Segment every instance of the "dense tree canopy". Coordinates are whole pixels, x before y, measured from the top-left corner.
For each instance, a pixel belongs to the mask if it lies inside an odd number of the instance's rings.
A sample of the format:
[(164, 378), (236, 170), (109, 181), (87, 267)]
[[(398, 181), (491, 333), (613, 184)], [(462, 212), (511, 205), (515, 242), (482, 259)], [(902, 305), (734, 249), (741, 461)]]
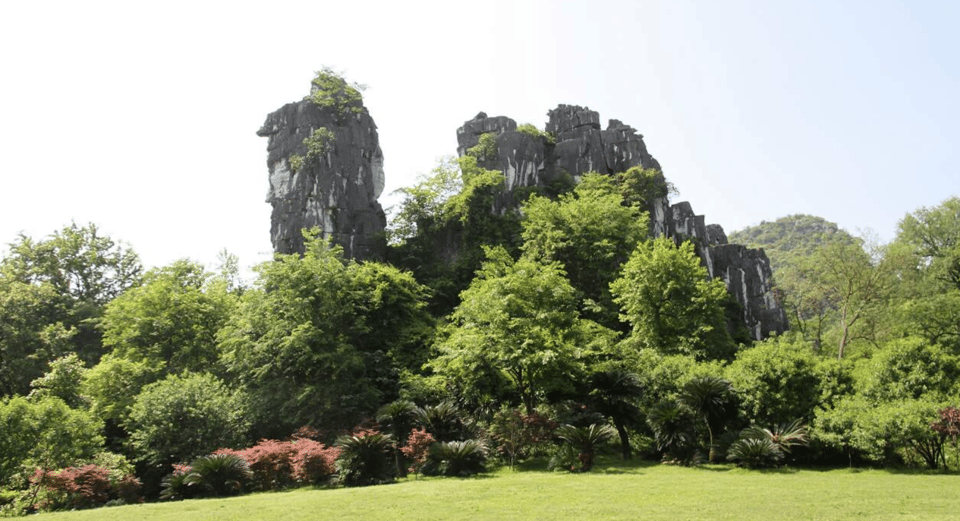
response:
[(462, 301), (452, 316), (448, 336), (440, 345), (440, 356), (433, 364), (435, 370), (469, 388), (479, 385), (492, 371), (510, 390), (516, 399), (526, 407), (528, 414), (551, 392), (564, 390), (583, 373), (585, 354), (578, 343), (582, 324), (577, 311), (575, 292), (558, 263), (543, 263), (524, 258), (514, 261), (504, 249), (488, 250), (488, 259), (471, 286), (461, 294)]
[(187, 374), (182, 376), (170, 375), (164, 379), (146, 386), (133, 403), (127, 424), (127, 428), (131, 434), (129, 444), (139, 460), (152, 465), (171, 465), (175, 463), (189, 461), (196, 457), (209, 454), (219, 448), (240, 448), (247, 440), (247, 430), (249, 426), (247, 397), (241, 392), (231, 389), (211, 375), (197, 374)]
[(248, 389), (253, 397), (258, 427), (267, 435), (307, 425), (325, 429), (347, 429), (365, 415), (372, 415), (380, 404), (398, 396), (399, 370), (417, 366), (422, 357), (423, 337), (428, 334), (431, 320), (424, 310), (425, 291), (411, 276), (391, 267), (356, 263), (342, 259), (342, 250), (318, 239), (308, 239), (306, 255), (278, 255), (276, 261), (259, 265), (257, 285), (243, 295), (239, 308), (221, 331), (220, 338), (225, 363), (232, 375)]
[(25, 394), (29, 391), (29, 382), (47, 372), (49, 362), (73, 351), (88, 365), (94, 365), (103, 353), (101, 338), (97, 325), (104, 305), (130, 287), (139, 283), (141, 268), (138, 256), (130, 249), (101, 234), (94, 224), (81, 227), (71, 224), (44, 240), (37, 240), (21, 235), (0, 261), (0, 395)]
[(216, 334), (232, 312), (235, 305), (235, 297), (227, 292), (224, 281), (207, 273), (200, 264), (181, 259), (166, 267), (152, 270), (146, 274), (142, 285), (129, 291), (110, 302), (103, 317), (104, 344), (113, 350), (114, 355), (154, 366), (162, 366), (165, 373), (178, 374), (187, 371), (200, 371), (211, 370), (219, 357), (216, 346)]
[[(734, 455), (747, 446), (775, 451), (780, 438), (813, 436), (818, 445), (802, 456), (821, 464), (841, 461), (952, 467), (959, 457), (943, 450), (955, 431), (943, 419), (960, 400), (960, 287), (957, 283), (958, 198), (906, 215), (891, 245), (851, 236), (820, 218), (794, 215), (745, 234), (775, 259), (779, 298), (791, 314), (794, 332), (735, 346), (724, 311), (730, 297), (722, 280), (709, 280), (693, 243), (651, 237), (644, 208), (671, 191), (660, 172), (636, 168), (612, 177), (587, 173), (573, 189), (534, 188), (507, 193), (501, 172), (482, 170), (470, 155), (457, 162), (446, 161), (415, 187), (401, 190), (405, 200), (392, 227), (391, 264), (344, 259), (342, 250), (308, 232), (304, 255), (281, 255), (257, 267), (252, 286), (238, 279), (238, 259), (223, 252), (219, 275), (185, 259), (141, 274), (135, 254), (89, 227), (70, 226), (41, 242), (22, 236), (0, 263), (0, 486), (19, 486), (32, 465), (52, 470), (84, 461), (107, 446), (138, 462), (142, 479), (158, 483), (168, 465), (262, 438), (333, 440), (344, 433), (365, 439), (374, 417), (396, 437), (388, 468), (406, 469), (407, 439), (416, 439), (423, 457), (428, 439), (457, 443), (492, 432), (489, 455), (509, 454), (510, 461), (550, 449), (517, 450), (516, 439), (548, 439), (560, 423), (566, 440), (574, 432), (617, 432), (623, 457), (639, 452), (684, 465)], [(784, 464), (773, 456), (739, 464)]]
[[(523, 207), (523, 252), (528, 258), (559, 262), (564, 269), (570, 282), (583, 299), (588, 299), (592, 305), (587, 308), (596, 310), (598, 306), (611, 312), (604, 322), (608, 326), (616, 326), (616, 317), (609, 287), (619, 274), (620, 268), (647, 233), (647, 218), (636, 206), (623, 206), (623, 198), (611, 177), (587, 173), (572, 192), (562, 195), (555, 201), (543, 196), (533, 196)], [(600, 313), (589, 314), (599, 318)]]
[(669, 238), (659, 238), (639, 245), (623, 268), (623, 275), (610, 286), (616, 301), (620, 306), (622, 319), (632, 325), (631, 337), (640, 348), (652, 348), (666, 354), (686, 354), (702, 359), (728, 358), (732, 353), (732, 342), (727, 332), (722, 307), (727, 297), (726, 288), (721, 280), (707, 280), (707, 274), (694, 252), (692, 243), (686, 242), (677, 247)]

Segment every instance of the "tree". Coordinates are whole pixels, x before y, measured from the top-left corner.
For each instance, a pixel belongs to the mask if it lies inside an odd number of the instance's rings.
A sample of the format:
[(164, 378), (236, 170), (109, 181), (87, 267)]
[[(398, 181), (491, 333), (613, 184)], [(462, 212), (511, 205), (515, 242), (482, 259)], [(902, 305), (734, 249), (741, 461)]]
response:
[(636, 207), (623, 205), (623, 198), (610, 176), (587, 173), (572, 192), (560, 196), (558, 200), (533, 195), (523, 206), (523, 252), (528, 258), (559, 262), (567, 274), (570, 282), (589, 303), (587, 310), (601, 306), (599, 313), (589, 313), (609, 327), (616, 326), (616, 314), (609, 288), (619, 273), (620, 268), (647, 233), (647, 216)]
[(219, 334), (225, 364), (233, 376), (251, 392), (257, 417), (257, 431), (261, 436), (282, 437), (303, 424), (333, 431), (352, 427), (363, 417), (373, 415), (380, 404), (398, 398), (400, 370), (417, 370), (425, 357), (423, 343), (432, 330), (432, 322), (424, 308), (425, 290), (408, 274), (388, 266), (372, 263), (359, 264), (343, 258), (342, 250), (307, 234), (305, 255), (278, 255), (275, 261), (259, 265), (256, 286), (244, 293), (239, 308)]
[(954, 196), (943, 201), (940, 205), (931, 208), (921, 207), (912, 214), (907, 214), (898, 224), (897, 243), (907, 248), (915, 257), (914, 269), (928, 273), (939, 282), (955, 289), (960, 289), (960, 197)]
[(311, 93), (305, 98), (321, 108), (332, 109), (341, 120), (351, 115), (360, 113), (363, 109), (361, 92), (366, 89), (366, 86), (358, 83), (349, 83), (343, 78), (343, 74), (334, 70), (330, 67), (324, 66), (321, 70), (316, 72), (311, 84)]
[(0, 266), (0, 272), (3, 276), (23, 282), (37, 284), (48, 281), (59, 294), (69, 296), (76, 302), (102, 306), (138, 282), (142, 269), (139, 258), (133, 250), (101, 234), (96, 225), (92, 224), (82, 227), (73, 224), (53, 233), (48, 240), (36, 241), (22, 234), (17, 242), (10, 245), (10, 252)]
[(926, 397), (935, 400), (945, 400), (960, 395), (960, 357), (936, 344), (931, 344), (921, 338), (908, 337), (887, 342), (868, 359), (858, 363), (856, 374), (856, 393), (875, 403), (889, 402), (912, 398), (917, 399)]
[(574, 342), (579, 324), (574, 291), (558, 263), (539, 263), (527, 258), (514, 261), (503, 248), (487, 249), (488, 259), (469, 288), (461, 294), (462, 302), (453, 313), (446, 337), (439, 345), (440, 356), (430, 363), (434, 370), (448, 378), (463, 383), (468, 387), (480, 383), (485, 375), (492, 371), (501, 377), (511, 392), (525, 407), (529, 415), (548, 392), (569, 387), (575, 376), (583, 371), (583, 354)]
[(871, 240), (856, 244), (832, 243), (818, 249), (814, 257), (820, 268), (815, 282), (823, 293), (832, 295), (835, 301), (839, 331), (838, 350), (838, 358), (843, 358), (848, 344), (858, 338), (871, 338), (872, 331), (868, 327), (858, 331), (857, 326), (869, 323), (888, 296), (893, 282), (889, 262), (884, 262), (882, 249)]
[(729, 242), (743, 244), (753, 248), (762, 248), (770, 260), (780, 304), (789, 315), (791, 329), (802, 333), (813, 345), (818, 353), (830, 328), (836, 321), (836, 311), (838, 304), (838, 293), (829, 285), (822, 282), (822, 259), (817, 253), (820, 248), (835, 244), (855, 246), (858, 240), (835, 224), (817, 216), (797, 214), (783, 217), (771, 222), (765, 222), (729, 234)]
[(479, 166), (474, 156), (465, 156), (458, 159), (444, 158), (430, 177), (423, 178), (413, 187), (399, 190), (404, 196), (399, 210), (389, 226), (392, 245), (388, 252), (389, 263), (414, 273), (415, 278), (430, 289), (430, 308), (435, 317), (446, 315), (458, 304), (458, 294), (469, 285), (484, 258), (483, 247), (504, 246), (513, 254), (519, 246), (520, 226), (517, 212), (496, 213), (492, 211), (503, 198), (510, 195), (505, 189), (503, 173), (497, 170), (485, 170)]
[(444, 220), (443, 211), (447, 201), (463, 189), (463, 181), (458, 163), (454, 157), (447, 156), (440, 159), (429, 176), (419, 174), (413, 187), (401, 187), (392, 194), (402, 196), (400, 207), (391, 219), (387, 229), (390, 236), (390, 243), (399, 244), (433, 227), (436, 222)]
[(725, 376), (737, 391), (742, 417), (751, 423), (762, 425), (774, 425), (790, 422), (798, 418), (812, 419), (816, 407), (821, 404), (823, 397), (823, 376), (819, 360), (804, 343), (791, 336), (770, 338), (738, 352), (736, 358), (727, 368)]
[(620, 439), (622, 459), (631, 459), (631, 447), (626, 427), (639, 419), (640, 411), (636, 402), (643, 393), (643, 386), (638, 376), (634, 373), (622, 368), (612, 368), (592, 374), (590, 380), (590, 400), (596, 410), (612, 421)]
[(705, 376), (694, 378), (685, 384), (680, 395), (680, 401), (702, 420), (708, 434), (708, 441), (707, 445), (710, 462), (714, 457), (713, 449), (714, 441), (713, 429), (710, 421), (716, 422), (728, 418), (735, 401), (735, 392), (730, 382), (722, 378), (714, 376)]
[(675, 186), (666, 180), (661, 172), (656, 169), (645, 169), (639, 166), (635, 166), (615, 176), (615, 182), (619, 189), (624, 205), (643, 208), (648, 207), (656, 199), (666, 197), (671, 194), (675, 195), (679, 193)]
[(833, 407), (820, 411), (817, 416), (814, 432), (817, 438), (828, 445), (849, 453), (851, 462), (854, 454), (879, 463), (918, 459), (931, 468), (936, 469), (943, 459), (944, 436), (932, 429), (930, 425), (938, 419), (938, 413), (946, 404), (927, 398), (909, 398), (877, 403), (857, 394), (841, 400)]
[(237, 448), (244, 445), (249, 424), (247, 411), (248, 401), (242, 392), (231, 389), (209, 374), (169, 375), (164, 379), (146, 386), (134, 401), (127, 424), (130, 434), (129, 447), (139, 460), (150, 465), (166, 467), (175, 463), (189, 461), (197, 457), (210, 454), (219, 448)]
[(0, 486), (5, 486), (13, 475), (27, 467), (49, 470), (67, 467), (80, 460), (91, 457), (101, 448), (103, 440), (99, 433), (100, 426), (87, 412), (70, 409), (61, 399), (54, 397), (43, 397), (30, 400), (20, 396), (0, 401), (0, 453)]
[(50, 362), (50, 370), (42, 377), (31, 382), (32, 390), (29, 397), (34, 398), (50, 396), (59, 398), (72, 408), (78, 408), (85, 404), (81, 392), (81, 383), (87, 370), (74, 352)]
[(186, 260), (179, 260), (166, 267), (152, 270), (145, 276), (143, 285), (132, 289), (108, 304), (102, 322), (105, 345), (113, 349), (114, 355), (152, 366), (161, 366), (166, 374), (178, 374), (188, 371), (206, 371), (214, 367), (219, 358), (216, 336), (235, 306), (235, 298), (226, 291), (225, 285), (221, 284), (199, 264)]
[(727, 298), (726, 286), (719, 280), (708, 280), (706, 269), (701, 266), (691, 243), (687, 241), (678, 247), (668, 238), (659, 238), (639, 245), (623, 268), (622, 276), (612, 283), (611, 291), (621, 311), (620, 318), (632, 325), (631, 340), (640, 348), (653, 348), (665, 354), (685, 354), (701, 359), (719, 359), (731, 357), (733, 344), (726, 330), (723, 305)]
[(0, 276), (0, 396), (25, 395), (30, 391), (30, 383), (44, 374), (49, 361), (64, 355), (72, 349), (72, 339), (76, 330), (66, 328), (62, 322), (68, 314), (68, 304), (49, 282), (36, 284), (21, 282)]
[(17, 367), (14, 379), (0, 377), (4, 394), (25, 393), (26, 384), (46, 372), (48, 362), (69, 352), (76, 352), (87, 366), (95, 364), (103, 353), (101, 334), (97, 327), (104, 305), (127, 289), (138, 284), (142, 270), (138, 256), (130, 249), (101, 234), (93, 223), (81, 228), (73, 223), (40, 242), (23, 235), (13, 244), (0, 263), (0, 328), (0, 373), (7, 372), (7, 368)]

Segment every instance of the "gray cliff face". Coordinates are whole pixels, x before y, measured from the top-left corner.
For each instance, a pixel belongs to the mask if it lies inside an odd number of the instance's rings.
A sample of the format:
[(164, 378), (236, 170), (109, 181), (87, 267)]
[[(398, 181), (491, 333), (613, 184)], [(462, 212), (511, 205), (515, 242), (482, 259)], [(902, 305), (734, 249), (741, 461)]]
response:
[[(257, 134), (268, 139), (269, 190), (266, 199), (273, 207), (271, 218), (271, 239), (275, 253), (304, 253), (303, 228), (319, 227), (323, 235), (342, 247), (347, 257), (359, 259), (382, 259), (385, 251), (385, 214), (377, 199), (384, 187), (383, 159), (375, 124), (364, 107), (358, 106), (356, 111), (346, 109), (341, 115), (332, 107), (322, 108), (306, 100), (286, 105), (269, 115)], [(329, 131), (322, 154), (309, 155), (303, 140), (322, 127)], [(290, 160), (296, 155), (305, 159), (300, 170), (295, 169)]]
[[(660, 165), (647, 150), (643, 137), (632, 128), (617, 120), (610, 120), (606, 129), (602, 131), (598, 113), (579, 106), (561, 105), (549, 112), (545, 131), (555, 137), (555, 145), (516, 130), (516, 122), (503, 116), (489, 117), (482, 112), (458, 130), (458, 151), (461, 156), (478, 143), (482, 134), (495, 131), (497, 148), (495, 156), (480, 158), (478, 165), (503, 172), (508, 193), (519, 187), (543, 187), (567, 174), (578, 180), (584, 173), (593, 172), (616, 174), (636, 166), (661, 170)], [(754, 339), (762, 339), (773, 333), (782, 333), (787, 327), (786, 314), (773, 297), (770, 264), (762, 249), (748, 249), (739, 245), (730, 245), (722, 228), (716, 224), (706, 224), (703, 215), (696, 215), (689, 202), (671, 204), (667, 196), (649, 202), (651, 236), (667, 236), (678, 242), (689, 239), (693, 241), (697, 252), (710, 277), (723, 279), (729, 291), (742, 306), (744, 323)], [(499, 202), (495, 211), (503, 212), (516, 207), (518, 203), (508, 196)]]

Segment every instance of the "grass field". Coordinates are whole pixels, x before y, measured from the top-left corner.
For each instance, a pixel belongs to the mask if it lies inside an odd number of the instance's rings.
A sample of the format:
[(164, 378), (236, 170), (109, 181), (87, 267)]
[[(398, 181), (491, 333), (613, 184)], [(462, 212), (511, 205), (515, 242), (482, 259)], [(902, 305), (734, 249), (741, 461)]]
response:
[(177, 520), (292, 520), (315, 519), (358, 520), (433, 520), (528, 519), (557, 521), (571, 519), (680, 520), (787, 520), (841, 519), (960, 520), (960, 476), (857, 469), (748, 471), (725, 465), (690, 468), (657, 465), (647, 462), (625, 465), (614, 459), (602, 459), (591, 474), (552, 473), (540, 470), (498, 470), (483, 476), (464, 479), (449, 478), (409, 479), (395, 484), (353, 489), (301, 489), (289, 492), (256, 494), (232, 498), (138, 505), (42, 515), (30, 518), (44, 521)]

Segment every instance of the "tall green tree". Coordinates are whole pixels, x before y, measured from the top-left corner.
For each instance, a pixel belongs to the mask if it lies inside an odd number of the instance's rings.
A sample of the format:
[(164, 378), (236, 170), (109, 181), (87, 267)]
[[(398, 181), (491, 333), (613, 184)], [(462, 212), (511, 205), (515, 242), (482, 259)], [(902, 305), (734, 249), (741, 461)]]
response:
[(837, 358), (843, 358), (850, 343), (859, 338), (876, 341), (875, 323), (889, 297), (894, 282), (890, 263), (884, 258), (882, 249), (873, 240), (854, 244), (832, 243), (818, 249), (813, 257), (821, 269), (815, 275), (814, 284), (825, 294), (830, 294), (835, 301), (837, 324)]
[(63, 322), (68, 314), (69, 303), (47, 282), (36, 284), (21, 282), (0, 276), (0, 396), (25, 395), (30, 392), (30, 382), (43, 375), (51, 361), (70, 352), (73, 347), (72, 340), (76, 330), (66, 328)]
[(923, 207), (904, 217), (898, 224), (898, 234), (895, 242), (908, 249), (915, 259), (914, 269), (928, 274), (937, 281), (954, 289), (960, 290), (960, 197), (955, 196), (945, 200), (939, 205), (931, 208)]
[(524, 405), (529, 415), (549, 392), (570, 389), (572, 382), (581, 379), (584, 369), (585, 354), (578, 343), (582, 325), (577, 310), (576, 295), (558, 262), (543, 263), (527, 258), (514, 261), (503, 248), (487, 249), (488, 259), (469, 288), (461, 294), (462, 302), (453, 313), (446, 337), (439, 344), (440, 356), (431, 363), (435, 371), (474, 390), (493, 372), (498, 380), (504, 384), (515, 399)]
[(47, 240), (36, 241), (22, 234), (18, 241), (10, 245), (10, 250), (0, 266), (0, 272), (3, 276), (23, 282), (34, 283), (49, 282), (59, 294), (71, 297), (75, 302), (98, 306), (103, 306), (128, 288), (137, 284), (142, 271), (142, 266), (136, 253), (128, 247), (102, 234), (93, 223), (81, 227), (73, 223), (51, 235)]
[(48, 362), (74, 351), (89, 366), (95, 364), (104, 352), (100, 331), (97, 326), (105, 304), (128, 288), (138, 284), (141, 271), (140, 260), (131, 249), (105, 236), (92, 224), (82, 227), (72, 224), (38, 241), (22, 234), (0, 261), (0, 393), (7, 395), (29, 393), (29, 382), (49, 370)]
[(18, 396), (0, 402), (0, 457), (0, 487), (5, 486), (13, 475), (22, 471), (30, 472), (36, 468), (51, 470), (69, 466), (83, 459), (91, 457), (101, 449), (103, 440), (99, 432), (100, 424), (84, 411), (71, 409), (59, 398), (49, 396), (31, 399)]
[(622, 319), (631, 325), (631, 341), (639, 348), (652, 348), (664, 354), (681, 354), (693, 356), (699, 359), (720, 359), (732, 357), (734, 347), (726, 328), (722, 305), (727, 297), (726, 287), (721, 280), (708, 280), (707, 273), (694, 252), (692, 243), (686, 242), (677, 247), (669, 238), (660, 238), (639, 244), (623, 268), (622, 276), (611, 284), (611, 291), (620, 307)]
[(772, 426), (802, 418), (809, 421), (813, 417), (815, 408), (824, 402), (824, 373), (820, 360), (804, 342), (793, 335), (786, 335), (782, 337), (772, 337), (738, 352), (735, 360), (727, 366), (724, 376), (737, 391), (741, 417), (751, 423), (764, 426)]
[(425, 290), (408, 274), (391, 267), (372, 263), (358, 264), (342, 257), (342, 249), (308, 236), (305, 255), (277, 255), (276, 260), (257, 266), (258, 278), (254, 287), (244, 293), (239, 308), (221, 331), (219, 338), (229, 372), (248, 389), (253, 399), (257, 433), (264, 436), (285, 436), (303, 424), (326, 430), (349, 429), (360, 419), (374, 414), (380, 404), (398, 398), (399, 371), (418, 369), (424, 358), (424, 339), (431, 334), (432, 321), (424, 308)]
[(235, 296), (227, 292), (223, 281), (206, 272), (202, 265), (186, 260), (179, 260), (166, 267), (151, 270), (144, 278), (143, 284), (126, 292), (109, 303), (103, 317), (104, 344), (113, 350), (113, 355), (153, 366), (161, 366), (166, 374), (178, 374), (188, 371), (208, 371), (215, 367), (219, 357), (216, 334), (236, 307)]
[(523, 207), (523, 252), (528, 258), (559, 262), (564, 269), (572, 285), (589, 304), (585, 307), (586, 315), (599, 320), (609, 327), (617, 327), (616, 307), (611, 300), (610, 285), (618, 276), (621, 265), (625, 263), (638, 244), (647, 234), (647, 215), (636, 206), (623, 205), (624, 200), (612, 177), (598, 174), (586, 174), (573, 191), (562, 195), (556, 201), (540, 196), (532, 196)]
[(922, 207), (902, 219), (899, 224), (897, 237), (890, 246), (891, 257), (896, 264), (897, 295), (898, 301), (893, 318), (901, 335), (921, 335), (931, 343), (938, 344), (960, 351), (960, 295), (960, 198), (954, 196), (931, 208)]
[(495, 170), (486, 170), (478, 166), (476, 158), (468, 155), (455, 160), (450, 158), (442, 160), (431, 176), (423, 178), (413, 187), (399, 190), (403, 197), (400, 207), (388, 228), (392, 244), (388, 252), (389, 263), (413, 273), (417, 280), (431, 289), (430, 310), (436, 316), (448, 315), (457, 304), (459, 295), (470, 283), (484, 258), (483, 246), (503, 246), (513, 253), (519, 248), (520, 220), (517, 212), (493, 213), (497, 202), (513, 195), (505, 189), (503, 172)]

